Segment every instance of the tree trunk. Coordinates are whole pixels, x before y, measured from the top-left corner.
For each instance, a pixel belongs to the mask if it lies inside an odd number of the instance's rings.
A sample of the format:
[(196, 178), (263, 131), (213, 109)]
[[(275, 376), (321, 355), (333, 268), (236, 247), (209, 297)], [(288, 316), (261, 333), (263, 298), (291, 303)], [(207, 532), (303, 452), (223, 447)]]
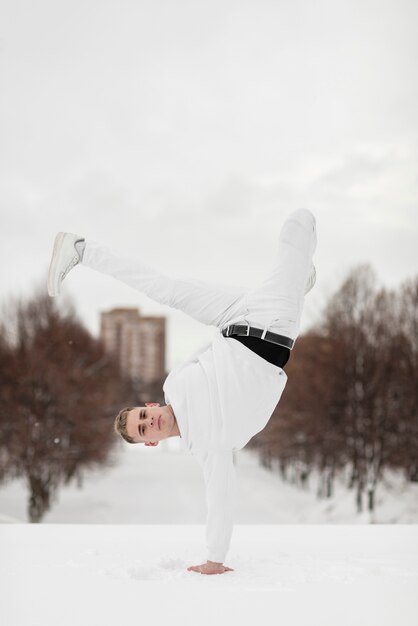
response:
[(28, 515), (30, 523), (39, 523), (49, 507), (49, 502), (50, 496), (48, 484), (35, 476), (29, 476), (30, 493), (28, 507)]
[(361, 513), (363, 510), (363, 500), (362, 502), (363, 489), (362, 484), (359, 482), (358, 484), (356, 497), (357, 513)]
[(326, 497), (330, 499), (333, 495), (333, 471), (331, 470), (327, 472), (326, 483)]
[(368, 489), (368, 510), (370, 511), (374, 511), (375, 505), (375, 486), (374, 486)]

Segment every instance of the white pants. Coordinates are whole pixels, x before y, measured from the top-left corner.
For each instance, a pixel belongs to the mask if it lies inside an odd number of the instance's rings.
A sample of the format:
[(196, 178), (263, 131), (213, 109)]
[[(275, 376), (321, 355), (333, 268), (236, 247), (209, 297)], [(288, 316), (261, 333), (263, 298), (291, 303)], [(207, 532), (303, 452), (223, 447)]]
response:
[(82, 264), (102, 273), (109, 275), (131, 286), (156, 301), (182, 311), (202, 323), (215, 326), (222, 329), (232, 323), (241, 323), (281, 334), (295, 340), (299, 332), (306, 284), (312, 267), (312, 257), (316, 247), (316, 221), (312, 213), (306, 209), (299, 209), (290, 214), (283, 225), (279, 235), (277, 248), (272, 268), (263, 281), (253, 289), (242, 289), (189, 278), (180, 278), (166, 275), (144, 263), (139, 259), (127, 259), (94, 242), (86, 241)]

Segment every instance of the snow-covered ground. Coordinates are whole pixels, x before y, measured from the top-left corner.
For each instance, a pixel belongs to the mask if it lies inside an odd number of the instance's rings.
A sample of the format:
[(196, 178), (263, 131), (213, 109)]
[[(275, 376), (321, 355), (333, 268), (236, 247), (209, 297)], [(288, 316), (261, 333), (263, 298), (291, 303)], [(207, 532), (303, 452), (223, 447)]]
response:
[(200, 563), (202, 558), (203, 527), (199, 525), (49, 525), (5, 524), (0, 527), (0, 622), (6, 626), (111, 626), (122, 624), (172, 625), (177, 624), (239, 624), (276, 623), (288, 626), (416, 626), (418, 614), (418, 527), (414, 525), (240, 525), (235, 529), (233, 544), (226, 563), (235, 570), (215, 577), (187, 571), (187, 566)]
[(205, 560), (204, 528), (205, 506), (202, 476), (192, 457), (173, 444), (154, 449), (123, 444), (116, 455), (114, 468), (92, 472), (81, 490), (74, 486), (65, 488), (41, 525), (25, 523), (25, 487), (17, 480), (0, 489), (0, 564), (0, 623), (5, 626), (103, 626), (119, 624), (183, 624), (188, 621), (198, 624), (253, 624), (261, 620), (290, 626), (415, 626), (418, 622), (418, 489), (391, 475), (377, 493), (376, 522), (398, 522), (393, 524), (369, 524), (369, 514), (356, 515), (353, 495), (339, 482), (333, 500), (317, 501), (315, 479), (305, 492), (281, 481), (280, 477), (258, 466), (256, 455), (243, 449), (237, 456), (238, 492), (236, 523), (226, 564), (235, 570), (219, 576), (203, 576), (186, 569)]
[[(92, 471), (86, 476), (82, 489), (74, 484), (61, 488), (57, 501), (43, 519), (43, 523), (117, 523), (163, 524), (167, 523), (204, 524), (206, 511), (203, 479), (200, 468), (178, 439), (164, 441), (156, 448), (129, 445), (121, 441), (114, 454), (113, 468)], [(360, 516), (356, 511), (354, 492), (347, 489), (342, 477), (336, 481), (334, 498), (319, 500), (316, 495), (319, 478), (313, 474), (310, 478), (308, 488), (304, 490), (282, 480), (277, 472), (272, 472), (260, 466), (255, 452), (244, 449), (237, 453), (237, 471), (238, 485), (236, 519), (237, 524), (326, 523), (356, 524), (361, 523), (418, 523), (418, 484), (407, 483), (403, 477), (389, 472), (376, 491), (376, 512), (372, 515), (365, 510)], [(0, 522), (27, 521), (26, 509), (27, 491), (23, 481), (16, 480), (0, 487)]]

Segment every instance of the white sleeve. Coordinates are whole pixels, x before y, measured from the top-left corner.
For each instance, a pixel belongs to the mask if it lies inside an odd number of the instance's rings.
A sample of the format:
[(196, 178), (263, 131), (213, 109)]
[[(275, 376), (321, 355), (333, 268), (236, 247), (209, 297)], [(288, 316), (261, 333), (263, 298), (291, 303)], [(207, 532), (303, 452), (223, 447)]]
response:
[(206, 488), (207, 517), (206, 522), (206, 544), (208, 552), (207, 560), (223, 563), (230, 545), (233, 527), (233, 518), (236, 490), (236, 472), (233, 461), (233, 453), (231, 449), (227, 451), (210, 451), (197, 456), (202, 467)]

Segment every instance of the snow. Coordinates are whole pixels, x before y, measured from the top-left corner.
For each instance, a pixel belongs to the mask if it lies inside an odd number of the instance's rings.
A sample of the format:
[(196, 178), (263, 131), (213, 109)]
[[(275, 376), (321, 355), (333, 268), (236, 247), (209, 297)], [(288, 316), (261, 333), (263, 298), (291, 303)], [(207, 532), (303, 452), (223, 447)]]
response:
[(237, 456), (239, 493), (235, 528), (226, 564), (235, 570), (219, 576), (203, 576), (186, 569), (205, 560), (204, 529), (205, 504), (202, 479), (197, 463), (172, 440), (154, 449), (124, 444), (115, 451), (114, 468), (91, 472), (82, 489), (72, 485), (62, 489), (59, 498), (41, 524), (25, 524), (25, 491), (21, 481), (14, 481), (0, 488), (0, 623), (6, 626), (97, 625), (141, 623), (144, 618), (151, 624), (181, 624), (189, 620), (201, 624), (252, 623), (261, 619), (286, 624), (321, 625), (416, 626), (418, 613), (418, 560), (417, 489), (391, 474), (377, 491), (376, 522), (396, 522), (396, 524), (370, 524), (370, 514), (356, 515), (353, 492), (345, 489), (342, 480), (338, 483), (334, 499), (317, 501), (315, 480), (311, 479), (308, 491), (283, 482), (278, 475), (258, 466), (255, 454), (243, 449)]
[(418, 531), (416, 526), (288, 525), (241, 525), (236, 528), (228, 563), (235, 570), (218, 576), (205, 576), (186, 570), (187, 566), (201, 562), (202, 527), (198, 525), (77, 525), (73, 524), (35, 525), (5, 524), (0, 529), (2, 559), (0, 564), (1, 620), (6, 626), (99, 625), (142, 623), (144, 618), (151, 624), (182, 624), (189, 620), (201, 624), (251, 623), (269, 618), (289, 626), (295, 624), (352, 626), (353, 623), (378, 626), (415, 625), (418, 612)]
[[(80, 490), (75, 483), (61, 488), (58, 499), (43, 519), (43, 523), (139, 523), (143, 524), (166, 523), (204, 524), (206, 511), (203, 476), (199, 467), (178, 438), (162, 441), (156, 449), (126, 444), (121, 440), (112, 457), (114, 467), (89, 471)], [(394, 472), (388, 473), (376, 492), (376, 510), (374, 514), (356, 512), (354, 492), (347, 489), (342, 476), (337, 480), (334, 498), (318, 500), (317, 496), (318, 476), (314, 473), (310, 478), (308, 488), (303, 489), (281, 479), (277, 471), (272, 472), (260, 466), (257, 455), (254, 451), (243, 449), (237, 453), (237, 473), (238, 485), (236, 519), (237, 524), (294, 523), (340, 523), (360, 524), (373, 522), (384, 523), (418, 523), (418, 484), (408, 483)], [(26, 509), (27, 492), (23, 481), (17, 480), (0, 486), (0, 521), (27, 522)]]

